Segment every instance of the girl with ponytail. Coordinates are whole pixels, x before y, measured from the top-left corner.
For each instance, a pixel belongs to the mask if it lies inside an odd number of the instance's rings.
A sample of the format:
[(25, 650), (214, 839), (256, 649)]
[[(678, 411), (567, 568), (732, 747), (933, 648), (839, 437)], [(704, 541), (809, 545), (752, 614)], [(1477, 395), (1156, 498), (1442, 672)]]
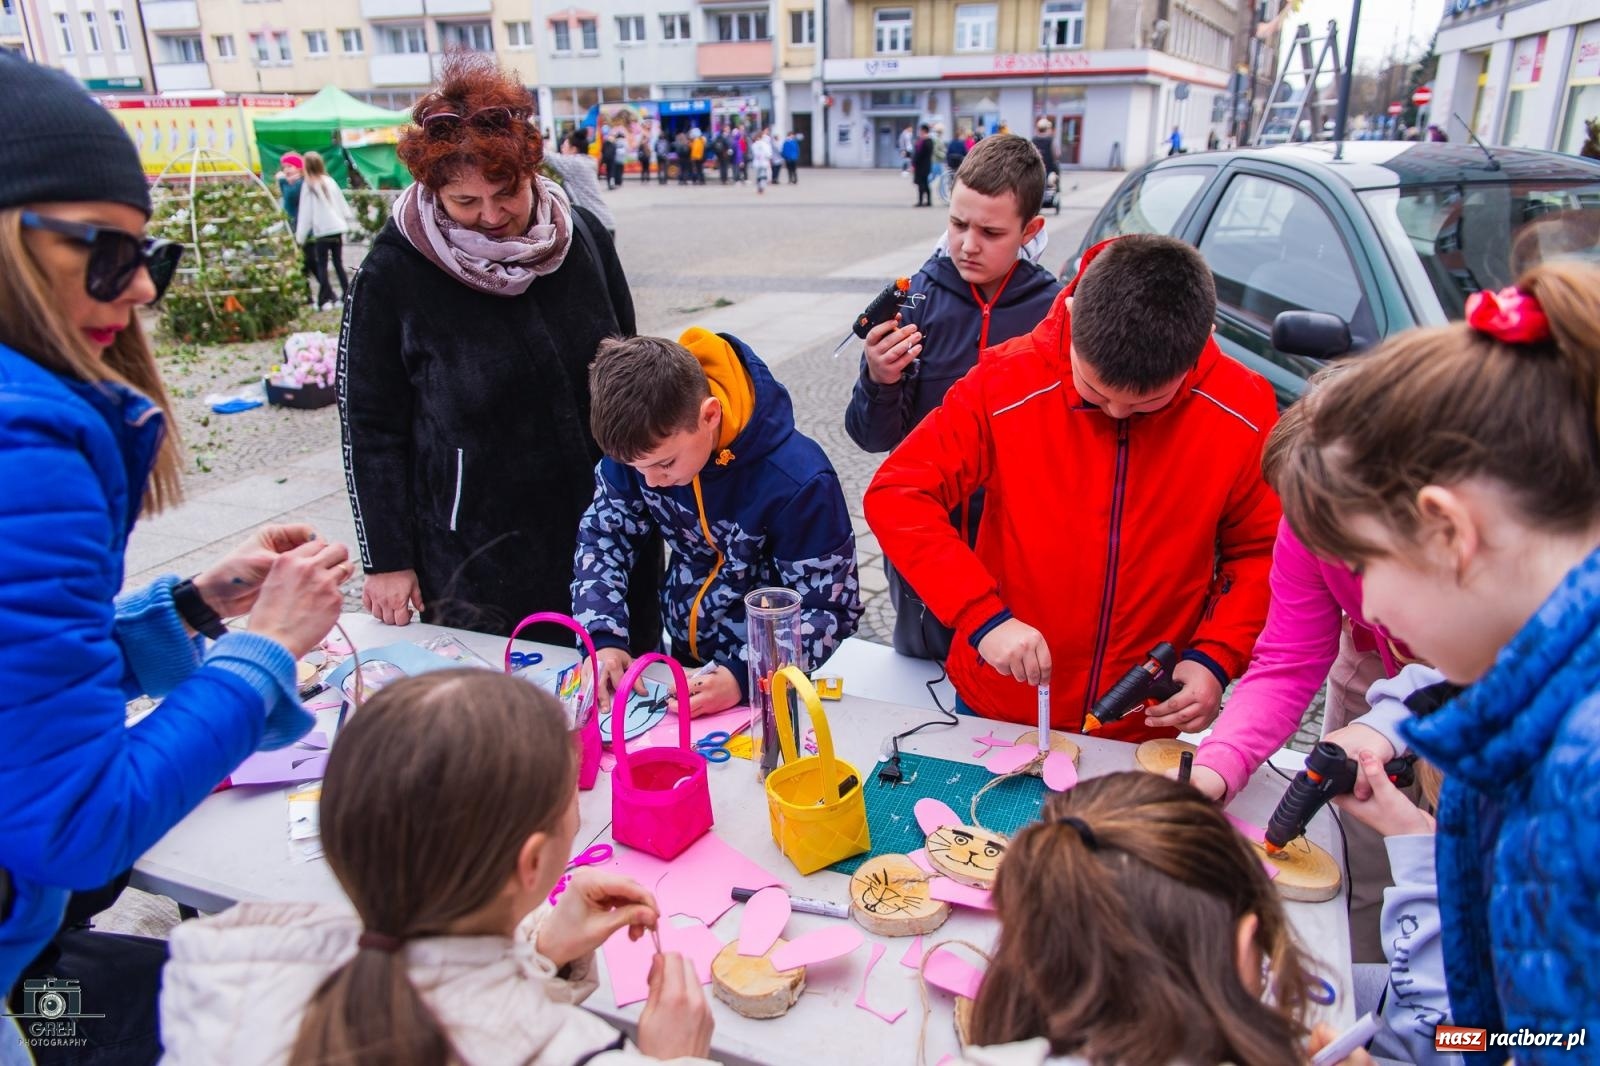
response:
[[(1023, 830), (1010, 844), (993, 893), (1002, 932), (976, 1002), (967, 1062), (981, 1066), (1033, 1066), (1045, 1062), (1083, 1066), (1167, 1066), (1224, 1062), (1244, 1066), (1283, 1066), (1306, 1061), (1304, 1016), (1309, 978), (1280, 901), (1258, 857), (1217, 808), (1193, 788), (1155, 775), (1127, 772), (1090, 779), (1046, 802), (1041, 821)], [(1319, 1029), (1313, 1047), (1332, 1037)]]
[(636, 939), (658, 921), (653, 897), (632, 879), (590, 869), (577, 871), (552, 907), (546, 901), (571, 856), (577, 827), (576, 768), (563, 714), (554, 697), (520, 679), (478, 670), (452, 670), (406, 679), (385, 687), (349, 719), (330, 755), (321, 801), (321, 836), (328, 863), (353, 907), (245, 902), (215, 917), (183, 924), (175, 932), (163, 981), (162, 1034), (168, 1066), (196, 1063), (393, 1066), (520, 1064), (634, 1066), (655, 1060), (700, 1063), (710, 1051), (711, 1013), (691, 963), (675, 953), (656, 956), (636, 1046), (577, 1004), (595, 988), (593, 951), (619, 928)]
[[(1446, 973), (1454, 1024), (1498, 1030), (1567, 1031), (1600, 1026), (1600, 911), (1600, 459), (1600, 268), (1572, 259), (1534, 266), (1510, 289), (1470, 297), (1465, 322), (1398, 335), (1322, 386), (1310, 400), (1306, 428), (1273, 477), (1289, 524), (1313, 553), (1343, 562), (1363, 577), (1364, 613), (1466, 690), (1436, 711), (1399, 727), (1407, 742), (1446, 775), (1438, 808), (1437, 865)], [(1527, 1047), (1516, 1061), (1543, 1061), (1560, 1053)]]

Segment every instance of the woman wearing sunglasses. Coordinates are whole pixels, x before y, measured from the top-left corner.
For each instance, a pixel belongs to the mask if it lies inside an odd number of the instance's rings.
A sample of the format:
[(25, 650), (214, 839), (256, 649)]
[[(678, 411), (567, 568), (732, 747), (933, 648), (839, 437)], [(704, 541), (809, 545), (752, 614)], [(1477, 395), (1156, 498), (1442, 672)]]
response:
[[(636, 332), (631, 293), (606, 227), (539, 172), (544, 153), (527, 89), (485, 55), (456, 54), (446, 59), (440, 83), (417, 104), (397, 151), (417, 181), (403, 193), (351, 284), (343, 330), (340, 396), (347, 479), (365, 571), (364, 604), (377, 619), (405, 626), (416, 609), (426, 621), (503, 634), (533, 611), (569, 611), (578, 521), (594, 494), (594, 470), (600, 455), (589, 429), (588, 368), (602, 339)], [(659, 548), (641, 553), (629, 589), (634, 638), (646, 648), (659, 628), (655, 594), (661, 561)], [(566, 642), (571, 636), (551, 629), (531, 639)]]
[[(170, 576), (121, 595), (127, 537), (137, 517), (177, 503), (181, 460), (168, 400), (136, 311), (159, 298), (179, 263), (182, 247), (144, 235), (151, 203), (136, 150), (117, 124), (72, 78), (0, 52), (0, 95), (12, 110), (0, 158), (0, 556), (0, 992), (35, 976), (82, 980), (83, 1010), (106, 1017), (80, 1022), (79, 1033), (97, 1047), (123, 1049), (95, 1062), (129, 1061), (154, 1047), (156, 970), (128, 958), (150, 958), (127, 938), (59, 930), (72, 892), (112, 883), (254, 749), (291, 743), (312, 724), (296, 698), (294, 660), (323, 638), (340, 610), (339, 582), (351, 573), (345, 549), (316, 540), (309, 527), (271, 527), (189, 581)], [(126, 727), (126, 703), (142, 693), (166, 697), (153, 714)], [(0, 1017), (0, 1063), (19, 1047), (12, 1022)], [(251, 613), (250, 632), (228, 633), (220, 618)], [(127, 949), (108, 965), (100, 949)]]

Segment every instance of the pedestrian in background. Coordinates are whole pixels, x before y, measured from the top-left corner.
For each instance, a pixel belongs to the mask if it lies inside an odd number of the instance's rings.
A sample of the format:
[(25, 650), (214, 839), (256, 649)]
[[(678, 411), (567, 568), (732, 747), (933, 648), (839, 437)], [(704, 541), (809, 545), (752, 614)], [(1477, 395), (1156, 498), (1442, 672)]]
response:
[[(309, 151), (304, 155), (305, 175), (296, 231), (296, 241), (311, 258), (318, 287), (317, 303), (319, 310), (329, 310), (342, 304), (349, 289), (349, 282), (342, 256), (342, 240), (354, 215), (341, 189), (328, 173), (323, 157), (315, 151)], [(335, 301), (329, 274), (330, 262), (339, 279), (339, 298)]]
[(785, 136), (781, 149), (781, 156), (788, 175), (788, 183), (792, 185), (797, 184), (797, 170), (800, 153), (800, 145), (797, 136), (792, 132)]

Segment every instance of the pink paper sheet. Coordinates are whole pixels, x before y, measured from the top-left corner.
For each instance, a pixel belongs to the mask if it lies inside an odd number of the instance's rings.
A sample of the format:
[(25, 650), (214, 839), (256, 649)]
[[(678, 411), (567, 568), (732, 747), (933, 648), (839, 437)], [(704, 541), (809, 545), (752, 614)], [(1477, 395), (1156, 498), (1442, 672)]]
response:
[[(630, 941), (625, 927), (612, 936), (601, 946), (616, 1005), (620, 1007), (648, 998), (648, 978), (655, 951), (654, 940), (647, 934), (636, 941)], [(664, 921), (658, 925), (662, 952), (682, 954), (693, 962), (701, 984), (710, 983), (712, 961), (725, 945), (699, 921), (680, 926)]]
[(735, 887), (758, 889), (781, 884), (781, 880), (747, 858), (711, 832), (704, 835), (675, 859), (669, 862), (617, 844), (612, 862), (605, 868), (630, 876), (654, 892), (662, 915), (687, 915), (711, 926), (735, 904), (730, 891)]
[(855, 925), (836, 925), (806, 933), (773, 950), (769, 958), (774, 968), (780, 971), (818, 964), (850, 954), (864, 942), (864, 934)]
[(1278, 877), (1280, 872), (1276, 866), (1264, 858), (1261, 861), (1269, 880), (1274, 880)]
[(855, 1002), (855, 1006), (872, 1014), (891, 1025), (898, 1021), (907, 1011), (904, 1007), (891, 1014), (876, 1009), (869, 1004), (867, 990), (872, 972), (886, 950), (882, 944), (873, 944), (871, 952), (871, 956), (864, 972), (861, 987)]
[(253, 753), (229, 775), (229, 781), (234, 787), (289, 784), (321, 779), (325, 774), (328, 752), (328, 741), (325, 733), (318, 731), (309, 734), (293, 745), (279, 750)]
[[(725, 711), (692, 719), (690, 727), (691, 742), (699, 740), (713, 731), (724, 731), (735, 735), (750, 724), (750, 709), (746, 706), (739, 706)], [(662, 720), (630, 745), (630, 751), (634, 747), (677, 746), (679, 739), (679, 724), (676, 712), (668, 712)]]
[(758, 957), (766, 954), (781, 936), (791, 914), (791, 899), (781, 888), (770, 887), (763, 889), (750, 898), (741, 917), (738, 953), (744, 956)]
[(990, 891), (963, 884), (945, 877), (934, 877), (928, 883), (930, 898), (960, 906), (989, 911), (994, 910)]
[(923, 935), (918, 935), (913, 940), (898, 963), (902, 966), (914, 969), (920, 966), (923, 956)]
[(932, 874), (934, 871), (924, 847), (908, 854), (908, 858), (917, 866), (925, 872)]
[(1265, 840), (1265, 832), (1263, 828), (1240, 818), (1228, 812), (1223, 812), (1226, 818), (1246, 839), (1253, 843), (1262, 844)]
[(928, 957), (923, 972), (928, 983), (947, 992), (971, 999), (976, 998), (984, 973), (947, 950), (942, 950)]
[(1050, 790), (1060, 792), (1067, 791), (1075, 787), (1079, 779), (1077, 769), (1070, 756), (1060, 752), (1052, 752), (1045, 760), (1043, 767), (1043, 779)]

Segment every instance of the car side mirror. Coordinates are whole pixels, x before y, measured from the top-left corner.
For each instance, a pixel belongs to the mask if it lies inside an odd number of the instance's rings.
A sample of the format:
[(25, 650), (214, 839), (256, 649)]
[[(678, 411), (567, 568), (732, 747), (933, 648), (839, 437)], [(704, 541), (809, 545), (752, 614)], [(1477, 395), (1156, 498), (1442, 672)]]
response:
[(1348, 324), (1338, 316), (1329, 313), (1310, 311), (1286, 311), (1277, 315), (1272, 326), (1271, 343), (1280, 352), (1323, 360), (1328, 360), (1349, 352), (1353, 345)]

